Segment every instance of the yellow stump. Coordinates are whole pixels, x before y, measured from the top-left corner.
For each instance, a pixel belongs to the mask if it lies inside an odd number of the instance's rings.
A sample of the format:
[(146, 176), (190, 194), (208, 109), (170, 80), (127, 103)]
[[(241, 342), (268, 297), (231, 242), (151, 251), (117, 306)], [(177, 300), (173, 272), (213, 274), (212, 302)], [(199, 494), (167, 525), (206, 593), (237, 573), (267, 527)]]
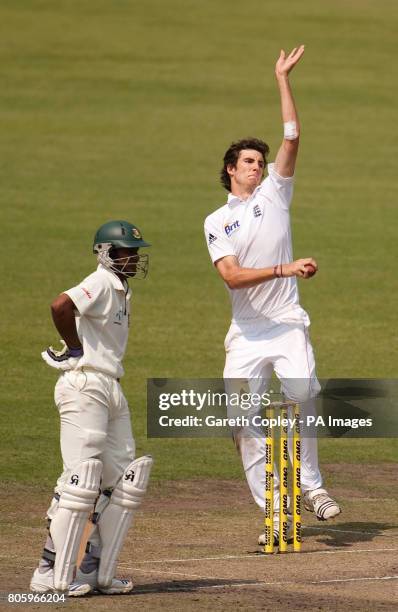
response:
[[(268, 424), (265, 429), (265, 520), (265, 542), (264, 553), (273, 553), (274, 549), (273, 524), (273, 515), (274, 479), (273, 469), (274, 457), (274, 439), (273, 430)], [(274, 407), (270, 407), (266, 409), (266, 419), (274, 419)]]
[(294, 407), (294, 417), (295, 421), (294, 425), (293, 444), (293, 539), (293, 548), (294, 552), (300, 552), (301, 548), (301, 447), (300, 424), (300, 408), (297, 403)]
[(279, 490), (280, 494), (279, 525), (279, 552), (283, 553), (287, 551), (288, 539), (288, 463), (289, 459), (288, 448), (288, 424), (287, 426), (288, 411), (286, 407), (282, 407), (280, 413), (281, 419), (279, 457), (279, 475), (280, 481)]

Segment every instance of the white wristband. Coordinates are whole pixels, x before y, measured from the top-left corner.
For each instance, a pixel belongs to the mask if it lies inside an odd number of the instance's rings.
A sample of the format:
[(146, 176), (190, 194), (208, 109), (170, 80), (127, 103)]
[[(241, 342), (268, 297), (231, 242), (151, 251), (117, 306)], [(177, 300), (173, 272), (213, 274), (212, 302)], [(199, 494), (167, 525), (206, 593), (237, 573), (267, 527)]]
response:
[(284, 138), (288, 140), (294, 140), (298, 137), (297, 126), (296, 122), (294, 121), (284, 122)]

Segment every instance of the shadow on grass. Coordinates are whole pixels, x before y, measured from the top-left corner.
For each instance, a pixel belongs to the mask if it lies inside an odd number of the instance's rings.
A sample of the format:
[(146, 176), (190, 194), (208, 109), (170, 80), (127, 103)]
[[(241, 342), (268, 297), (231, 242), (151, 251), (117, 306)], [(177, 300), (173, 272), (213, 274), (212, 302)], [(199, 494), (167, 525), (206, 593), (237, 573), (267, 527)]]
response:
[(388, 531), (394, 529), (398, 530), (398, 525), (396, 524), (376, 522), (370, 522), (354, 522), (340, 523), (336, 526), (330, 525), (303, 526), (303, 535), (314, 535), (319, 534), (320, 537), (316, 537), (316, 542), (323, 544), (330, 547), (348, 547), (358, 542), (369, 542), (378, 537), (383, 536), (387, 538), (396, 537), (398, 543), (398, 532), (395, 534), (389, 534)]
[(132, 592), (131, 595), (138, 595), (158, 593), (169, 592), (194, 592), (198, 589), (218, 586), (219, 588), (226, 587), (252, 584), (256, 585), (261, 583), (256, 580), (213, 579), (199, 579), (197, 580), (183, 580), (153, 583), (146, 585), (137, 585)]

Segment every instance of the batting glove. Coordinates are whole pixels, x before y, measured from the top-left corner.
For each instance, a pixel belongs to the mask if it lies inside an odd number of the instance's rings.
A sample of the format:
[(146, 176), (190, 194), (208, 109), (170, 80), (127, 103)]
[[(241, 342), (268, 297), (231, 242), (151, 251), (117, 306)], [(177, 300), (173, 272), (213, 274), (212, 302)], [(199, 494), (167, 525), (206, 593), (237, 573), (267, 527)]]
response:
[(61, 341), (64, 346), (62, 350), (56, 350), (51, 346), (41, 353), (43, 360), (51, 367), (63, 371), (75, 369), (83, 353), (83, 348), (71, 348), (67, 346), (65, 342), (62, 339)]

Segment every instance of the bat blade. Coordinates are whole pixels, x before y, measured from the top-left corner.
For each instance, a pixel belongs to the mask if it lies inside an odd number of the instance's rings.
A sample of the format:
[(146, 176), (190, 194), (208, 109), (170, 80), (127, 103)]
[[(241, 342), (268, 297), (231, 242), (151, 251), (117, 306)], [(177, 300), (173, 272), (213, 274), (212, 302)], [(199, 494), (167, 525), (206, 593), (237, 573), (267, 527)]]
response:
[(88, 520), (85, 526), (81, 540), (81, 541), (78, 554), (77, 563), (77, 567), (79, 568), (83, 559), (85, 552), (86, 546), (92, 532), (94, 526), (92, 522)]

